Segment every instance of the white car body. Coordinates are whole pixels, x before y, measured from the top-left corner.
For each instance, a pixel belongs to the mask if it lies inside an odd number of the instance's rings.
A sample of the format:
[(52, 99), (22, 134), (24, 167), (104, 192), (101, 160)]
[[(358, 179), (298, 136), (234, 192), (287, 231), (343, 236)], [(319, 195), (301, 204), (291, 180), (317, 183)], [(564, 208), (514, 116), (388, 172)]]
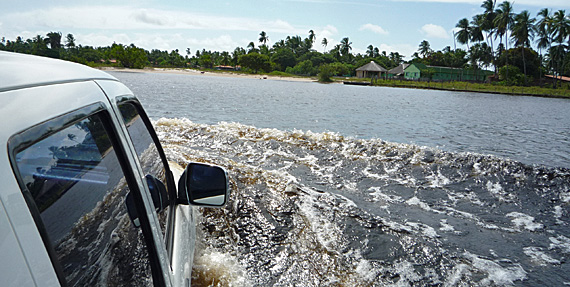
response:
[[(38, 214), (40, 207), (30, 204), (29, 191), (25, 191), (23, 165), (23, 158), (31, 147), (41, 146), (43, 139), (51, 136), (40, 135), (32, 146), (24, 140), (32, 134), (34, 129), (52, 131), (44, 125), (56, 125), (56, 118), (60, 121), (89, 107), (97, 107), (97, 117), (103, 118), (105, 131), (109, 132), (113, 151), (117, 153), (127, 184), (127, 190), (137, 190), (136, 210), (145, 214), (146, 222), (140, 232), (144, 238), (152, 267), (152, 280), (155, 286), (190, 286), (195, 235), (194, 207), (173, 197), (180, 193), (181, 188), (176, 186), (182, 170), (165, 167), (166, 178), (168, 189), (168, 211), (164, 211), (167, 227), (161, 227), (155, 200), (146, 181), (136, 149), (137, 144), (129, 135), (128, 124), (123, 121), (118, 105), (127, 101), (137, 108), (140, 114), (139, 119), (148, 125), (149, 121), (132, 92), (115, 78), (103, 72), (77, 64), (45, 58), (4, 52), (0, 52), (0, 139), (5, 151), (0, 153), (0, 176), (2, 184), (0, 191), (0, 276), (3, 286), (54, 286), (67, 285), (62, 269), (71, 274), (68, 265), (63, 264), (59, 268), (53, 263), (61, 257), (50, 254), (57, 248), (45, 242), (55, 236), (42, 234), (42, 225), (49, 226), (46, 222), (38, 223), (54, 204)], [(78, 190), (83, 179), (73, 178), (74, 183), (69, 183), (60, 199), (71, 195), (72, 190)], [(221, 196), (222, 200), (210, 206), (223, 206), (230, 195), (226, 177), (226, 191)], [(59, 149), (83, 148), (88, 139), (83, 139), (83, 143), (72, 146), (63, 143)], [(50, 168), (59, 164), (54, 150)], [(91, 172), (94, 168), (83, 169), (81, 177)], [(38, 174), (45, 176), (48, 172), (38, 169)], [(161, 145), (155, 141), (159, 151), (163, 157)], [(68, 134), (69, 140), (76, 140), (74, 135)], [(102, 181), (109, 181), (109, 174)], [(106, 154), (98, 162), (105, 161)], [(38, 180), (34, 171), (33, 180)], [(67, 123), (66, 128), (74, 128)], [(41, 178), (44, 184), (48, 180)]]

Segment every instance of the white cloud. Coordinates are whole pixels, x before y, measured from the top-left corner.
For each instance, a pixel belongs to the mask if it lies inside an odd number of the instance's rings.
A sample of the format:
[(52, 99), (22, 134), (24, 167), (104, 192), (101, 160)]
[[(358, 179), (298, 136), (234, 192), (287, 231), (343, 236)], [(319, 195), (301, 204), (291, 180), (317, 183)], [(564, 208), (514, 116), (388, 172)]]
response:
[(320, 29), (318, 36), (329, 39), (328, 38), (338, 34), (338, 29), (335, 27), (331, 25), (326, 25), (324, 28)]
[(427, 24), (421, 27), (420, 31), (421, 33), (428, 38), (433, 38), (446, 39), (450, 38), (448, 32), (441, 26), (433, 24)]
[[(71, 7), (57, 7), (19, 12), (0, 14), (2, 21), (2, 31), (7, 31), (4, 36), (8, 39), (14, 39), (18, 36), (22, 36), (26, 39), (39, 35), (44, 35), (51, 31), (62, 31), (66, 33), (73, 33), (79, 44), (93, 46), (106, 46), (115, 42), (125, 44), (133, 44), (146, 49), (152, 49), (171, 50), (175, 49), (184, 50), (189, 46), (193, 49), (204, 48), (208, 50), (231, 51), (238, 46), (245, 46), (248, 42), (242, 43), (233, 39), (228, 33), (232, 35), (253, 32), (265, 31), (269, 34), (304, 35), (308, 31), (303, 27), (296, 27), (281, 19), (273, 20), (258, 18), (232, 17), (204, 14), (184, 11), (153, 9), (143, 9), (126, 6), (75, 6)], [(332, 26), (326, 26), (323, 30), (322, 35), (332, 35), (338, 31)]]
[(361, 31), (367, 30), (375, 33), (385, 35), (389, 34), (387, 31), (380, 26), (368, 23), (368, 24), (363, 25), (358, 29)]
[(233, 40), (231, 36), (227, 35), (223, 35), (214, 38), (198, 39), (193, 38), (185, 40), (186, 42), (192, 50), (201, 49), (221, 51), (227, 51), (232, 52), (237, 46), (245, 47), (244, 43), (239, 43)]
[(386, 51), (388, 55), (391, 52), (397, 52), (401, 55), (406, 59), (410, 59), (411, 55), (418, 49), (408, 44), (396, 44), (392, 45), (388, 44), (380, 44), (379, 49), (381, 51)]
[(329, 50), (333, 48), (333, 46), (337, 44), (337, 42), (334, 37), (334, 36), (338, 34), (338, 29), (332, 25), (328, 25), (323, 28), (316, 30), (315, 29), (316, 39), (313, 48), (320, 51), (324, 51), (325, 47), (322, 44), (323, 38), (327, 38), (327, 43), (326, 50)]
[(228, 17), (171, 10), (149, 9), (143, 9), (124, 6), (78, 6), (74, 7), (56, 7), (2, 15), (4, 23), (10, 23), (11, 28), (15, 30), (25, 30), (24, 27), (34, 27), (48, 29), (58, 28), (123, 30), (174, 29), (188, 29), (234, 31), (262, 31), (296, 34), (305, 33), (306, 31), (296, 28), (288, 22), (281, 20), (269, 20), (241, 17)]

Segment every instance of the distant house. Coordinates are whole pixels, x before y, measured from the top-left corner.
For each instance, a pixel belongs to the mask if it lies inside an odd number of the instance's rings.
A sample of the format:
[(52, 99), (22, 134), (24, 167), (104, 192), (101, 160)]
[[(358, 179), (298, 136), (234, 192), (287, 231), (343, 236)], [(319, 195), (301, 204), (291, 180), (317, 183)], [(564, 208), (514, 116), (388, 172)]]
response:
[(363, 66), (356, 69), (356, 76), (359, 78), (381, 78), (382, 74), (386, 74), (387, 70), (378, 64), (373, 61), (371, 61), (371, 62)]
[(552, 81), (557, 80), (559, 81), (570, 82), (570, 77), (560, 76), (549, 75), (545, 75), (546, 78)]
[(403, 64), (401, 64), (394, 68), (390, 69), (387, 73), (387, 78), (397, 79), (400, 78), (404, 78), (404, 70), (410, 65), (405, 63)]
[(488, 77), (495, 73), (485, 70), (476, 70), (434, 66), (429, 66), (419, 63), (411, 63), (404, 71), (404, 78), (412, 80), (427, 79), (443, 81), (478, 81), (482, 82), (487, 80)]
[(240, 66), (233, 67), (235, 66), (229, 66), (221, 65), (217, 65), (219, 66), (215, 66), (214, 69), (217, 70), (234, 71), (239, 70), (238, 67)]

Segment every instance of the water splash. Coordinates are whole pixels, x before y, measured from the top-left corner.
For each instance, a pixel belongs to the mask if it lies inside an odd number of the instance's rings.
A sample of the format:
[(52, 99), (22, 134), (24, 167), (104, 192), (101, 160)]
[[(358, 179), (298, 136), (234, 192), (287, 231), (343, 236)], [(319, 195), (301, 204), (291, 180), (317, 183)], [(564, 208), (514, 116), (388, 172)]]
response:
[[(191, 161), (210, 162), (226, 167), (231, 175), (232, 198), (229, 205), (222, 209), (203, 209), (199, 239), (204, 253), (196, 257), (194, 274), (204, 274), (204, 262), (218, 262), (207, 268), (227, 270), (222, 272), (210, 272), (233, 286), (289, 286), (301, 283), (305, 286), (408, 286), (443, 285), (447, 286), (488, 285), (562, 285), (570, 268), (565, 262), (569, 236), (567, 211), (570, 186), (569, 170), (527, 165), (491, 156), (469, 153), (451, 153), (431, 148), (385, 142), (379, 139), (365, 140), (346, 138), (336, 133), (288, 132), (272, 129), (262, 129), (235, 123), (221, 123), (217, 125), (196, 124), (186, 119), (159, 119), (155, 125), (169, 159), (184, 165)], [(217, 286), (217, 281), (203, 280), (202, 285)]]

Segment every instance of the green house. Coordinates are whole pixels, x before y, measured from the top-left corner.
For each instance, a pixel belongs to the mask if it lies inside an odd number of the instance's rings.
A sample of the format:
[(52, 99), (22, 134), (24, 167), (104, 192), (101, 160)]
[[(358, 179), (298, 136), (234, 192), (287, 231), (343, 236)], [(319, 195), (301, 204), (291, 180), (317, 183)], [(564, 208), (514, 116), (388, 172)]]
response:
[(476, 70), (434, 66), (429, 66), (419, 63), (411, 63), (404, 71), (404, 78), (412, 80), (429, 79), (439, 81), (478, 81), (483, 82), (487, 80), (488, 77), (494, 73), (486, 70)]

